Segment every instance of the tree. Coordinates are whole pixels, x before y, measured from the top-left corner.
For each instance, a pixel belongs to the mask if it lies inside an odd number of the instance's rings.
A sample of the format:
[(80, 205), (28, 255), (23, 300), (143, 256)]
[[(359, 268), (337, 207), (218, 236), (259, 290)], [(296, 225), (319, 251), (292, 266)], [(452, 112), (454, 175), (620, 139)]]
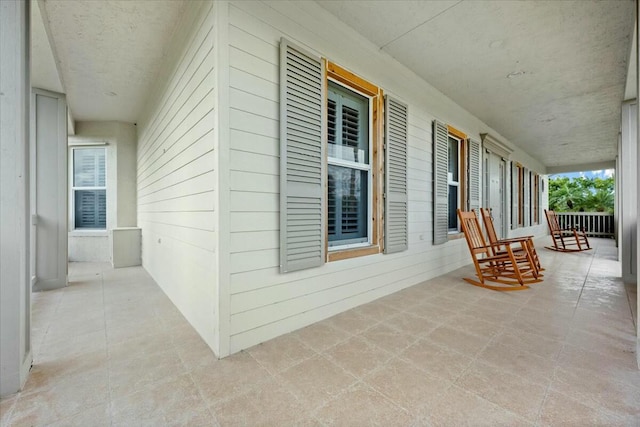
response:
[(579, 177), (572, 179), (565, 176), (558, 176), (549, 180), (549, 205), (552, 210), (560, 212), (576, 212), (580, 211), (595, 212), (608, 212), (612, 213), (614, 208), (614, 177), (603, 178), (597, 177)]

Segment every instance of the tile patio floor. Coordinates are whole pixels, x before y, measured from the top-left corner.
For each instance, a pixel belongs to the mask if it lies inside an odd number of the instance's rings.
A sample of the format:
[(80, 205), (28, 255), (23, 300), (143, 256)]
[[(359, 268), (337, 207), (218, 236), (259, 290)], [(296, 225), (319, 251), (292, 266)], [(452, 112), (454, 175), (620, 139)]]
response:
[(471, 286), (459, 279), (473, 272), (469, 266), (221, 360), (216, 358), (142, 268), (114, 269), (102, 264), (72, 264), (70, 286), (62, 290), (33, 294), (33, 343), (35, 364), (23, 392), (0, 401), (1, 426), (130, 426), (343, 425), (347, 426), (476, 425), (640, 426), (640, 375), (635, 360), (635, 331), (627, 292), (620, 281), (613, 240), (594, 239), (597, 249), (586, 253), (558, 254), (538, 247), (546, 270), (545, 281), (524, 292), (500, 293)]

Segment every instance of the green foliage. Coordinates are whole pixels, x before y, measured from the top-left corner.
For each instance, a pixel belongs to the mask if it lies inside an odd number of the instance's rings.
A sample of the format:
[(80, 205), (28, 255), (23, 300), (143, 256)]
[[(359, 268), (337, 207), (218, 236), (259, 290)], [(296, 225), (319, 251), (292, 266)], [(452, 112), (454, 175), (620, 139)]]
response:
[(614, 177), (605, 178), (595, 177), (591, 178), (581, 177), (571, 179), (567, 177), (559, 176), (549, 180), (549, 205), (551, 210), (562, 212), (577, 212), (581, 211), (590, 212), (607, 212), (612, 213), (614, 208)]

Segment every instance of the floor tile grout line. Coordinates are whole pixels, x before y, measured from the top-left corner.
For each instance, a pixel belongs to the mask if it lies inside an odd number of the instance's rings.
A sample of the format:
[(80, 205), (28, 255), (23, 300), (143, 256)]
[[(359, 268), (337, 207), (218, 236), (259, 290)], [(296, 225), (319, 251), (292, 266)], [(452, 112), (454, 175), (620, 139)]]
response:
[(108, 400), (107, 409), (108, 407), (109, 425), (113, 427), (113, 399), (114, 401), (111, 379), (112, 372), (111, 363), (110, 345), (107, 327), (106, 310), (105, 285), (105, 280), (103, 271), (101, 268), (100, 272), (102, 295), (102, 307), (103, 317), (104, 333), (106, 345), (106, 350), (107, 378)]

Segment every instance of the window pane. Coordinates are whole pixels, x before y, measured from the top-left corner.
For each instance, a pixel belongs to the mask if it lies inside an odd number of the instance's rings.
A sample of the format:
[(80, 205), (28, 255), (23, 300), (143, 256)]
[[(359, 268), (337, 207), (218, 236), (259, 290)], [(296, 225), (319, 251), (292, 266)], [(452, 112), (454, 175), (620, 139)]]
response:
[(459, 142), (455, 139), (449, 138), (448, 156), (449, 160), (448, 169), (449, 177), (449, 181), (458, 182), (458, 156)]
[(75, 228), (78, 229), (106, 229), (106, 190), (74, 190), (75, 208)]
[(449, 185), (448, 200), (448, 227), (450, 231), (457, 230), (458, 228), (457, 214), (458, 202), (458, 187), (456, 186)]
[(369, 100), (365, 97), (330, 82), (328, 97), (328, 157), (365, 164), (369, 164), (369, 113)]
[(105, 171), (106, 167), (105, 156), (105, 148), (83, 148), (73, 150), (74, 169), (73, 186), (78, 187), (103, 187), (106, 185), (105, 180)]
[(366, 171), (331, 165), (328, 165), (328, 222), (329, 246), (367, 242), (368, 224), (367, 218), (368, 194), (368, 175)]

